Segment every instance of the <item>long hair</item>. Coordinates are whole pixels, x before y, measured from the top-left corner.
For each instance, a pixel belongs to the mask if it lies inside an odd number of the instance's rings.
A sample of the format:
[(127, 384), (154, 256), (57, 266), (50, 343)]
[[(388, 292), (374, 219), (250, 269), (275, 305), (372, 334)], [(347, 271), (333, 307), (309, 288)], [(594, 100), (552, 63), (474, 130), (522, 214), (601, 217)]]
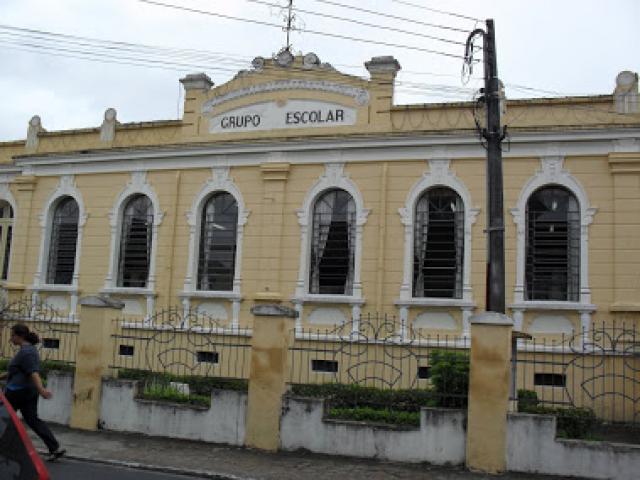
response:
[(14, 334), (22, 338), (32, 345), (36, 345), (40, 340), (38, 335), (34, 332), (29, 329), (26, 325), (22, 324), (15, 324), (11, 329), (12, 334)]

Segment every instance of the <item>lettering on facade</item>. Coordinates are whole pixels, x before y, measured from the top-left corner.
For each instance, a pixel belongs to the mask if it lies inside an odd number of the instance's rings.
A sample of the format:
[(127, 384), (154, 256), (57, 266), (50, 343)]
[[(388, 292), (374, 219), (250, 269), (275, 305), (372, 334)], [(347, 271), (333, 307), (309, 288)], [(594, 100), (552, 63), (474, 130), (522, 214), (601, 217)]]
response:
[(285, 124), (289, 125), (303, 123), (301, 124), (314, 123), (326, 123), (330, 122), (337, 123), (341, 123), (344, 119), (344, 110), (340, 109), (336, 109), (334, 110), (329, 110), (326, 114), (320, 110), (310, 111), (302, 111), (286, 112)]
[(247, 115), (239, 116), (241, 115), (231, 116), (224, 116), (221, 121), (221, 128), (225, 129), (229, 129), (251, 127), (259, 127), (261, 120), (261, 116), (257, 114), (252, 115)]
[(239, 108), (210, 118), (210, 133), (266, 130), (288, 128), (306, 128), (348, 125), (356, 124), (356, 110), (345, 106), (318, 101), (290, 100), (284, 105), (273, 102), (261, 103)]

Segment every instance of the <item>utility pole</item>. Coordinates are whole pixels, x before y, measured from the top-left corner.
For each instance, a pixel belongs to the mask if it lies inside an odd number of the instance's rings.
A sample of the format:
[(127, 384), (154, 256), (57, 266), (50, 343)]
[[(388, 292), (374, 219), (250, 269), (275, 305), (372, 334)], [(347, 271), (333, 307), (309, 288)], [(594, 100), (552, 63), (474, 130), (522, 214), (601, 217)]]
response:
[(487, 167), (486, 171), (487, 207), (487, 263), (486, 286), (486, 310), (505, 314), (505, 271), (504, 248), (504, 221), (502, 155), (501, 144), (504, 137), (504, 131), (501, 125), (501, 111), (500, 107), (501, 95), (500, 82), (498, 78), (494, 23), (492, 19), (487, 19), (486, 24), (486, 30), (476, 29), (468, 37), (465, 56), (467, 63), (471, 65), (473, 53), (472, 39), (478, 35), (483, 35), (484, 79), (484, 96), (486, 108), (486, 126), (481, 133), (487, 143)]

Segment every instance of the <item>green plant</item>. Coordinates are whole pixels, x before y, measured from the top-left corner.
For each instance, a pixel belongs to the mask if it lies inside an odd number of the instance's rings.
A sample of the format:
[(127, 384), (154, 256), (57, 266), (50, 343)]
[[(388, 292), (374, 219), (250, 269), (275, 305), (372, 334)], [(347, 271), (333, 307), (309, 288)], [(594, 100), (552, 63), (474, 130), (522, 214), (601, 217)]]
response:
[(177, 389), (169, 384), (159, 383), (150, 383), (145, 385), (140, 395), (140, 398), (152, 400), (160, 400), (201, 406), (210, 407), (210, 397), (202, 395), (194, 395), (182, 393)]
[(45, 360), (41, 362), (40, 369), (41, 376), (45, 379), (50, 371), (59, 371), (64, 372), (75, 373), (75, 365), (61, 361), (53, 360)]
[(375, 422), (388, 424), (418, 426), (420, 425), (420, 412), (395, 411), (388, 409), (376, 409), (369, 407), (358, 407), (356, 408), (333, 408), (329, 409), (327, 416), (329, 418), (347, 420)]
[(469, 357), (467, 353), (453, 351), (435, 350), (429, 353), (429, 363), (434, 394), (437, 401), (437, 406), (448, 408), (464, 408), (467, 404), (467, 400), (469, 380)]
[(556, 409), (557, 425), (558, 436), (568, 438), (587, 439), (591, 437), (597, 424), (597, 420), (595, 414), (591, 409), (571, 407), (572, 408), (562, 408)]
[[(576, 407), (560, 408), (552, 408), (539, 405), (536, 393), (529, 391), (534, 395), (529, 394), (525, 394), (525, 401), (521, 403), (520, 391), (518, 391), (518, 411), (520, 412), (555, 416), (557, 420), (557, 436), (562, 438), (585, 439), (589, 439), (593, 438), (594, 432), (599, 423), (592, 409)], [(527, 396), (530, 400), (526, 400)], [(535, 403), (532, 402), (535, 398)]]
[(240, 391), (248, 391), (248, 381), (243, 379), (224, 378), (182, 375), (176, 375), (168, 373), (160, 373), (134, 369), (121, 369), (118, 373), (118, 378), (143, 381), (145, 383), (163, 383), (167, 384), (171, 382), (186, 383), (190, 386), (190, 391), (196, 394), (209, 395), (213, 390), (220, 389)]
[(387, 409), (391, 408), (396, 411), (405, 411), (418, 412), (422, 406), (436, 406), (432, 391), (425, 389), (402, 389), (396, 390), (341, 384), (293, 384), (290, 392), (295, 395), (327, 399), (331, 406), (337, 408), (345, 408), (370, 407), (378, 409), (383, 408)]
[(517, 391), (518, 407), (518, 412), (522, 412), (526, 413), (538, 406), (539, 402), (538, 397), (536, 392), (531, 390), (520, 389)]

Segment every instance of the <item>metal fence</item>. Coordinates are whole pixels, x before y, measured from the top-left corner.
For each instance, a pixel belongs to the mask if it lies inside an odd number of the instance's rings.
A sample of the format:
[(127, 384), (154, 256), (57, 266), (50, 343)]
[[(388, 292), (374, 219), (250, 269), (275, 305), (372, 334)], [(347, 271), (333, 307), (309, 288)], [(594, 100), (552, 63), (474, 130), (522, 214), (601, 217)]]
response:
[(640, 427), (640, 336), (636, 326), (616, 323), (607, 324), (603, 323), (584, 330), (540, 340), (530, 338), (517, 340), (517, 348), (514, 348), (512, 359), (515, 376), (514, 389), (518, 391), (521, 404), (528, 403), (532, 406), (555, 408), (577, 407), (591, 409), (599, 420), (615, 423), (629, 423)]
[(10, 342), (10, 332), (13, 325), (22, 323), (26, 325), (39, 336), (40, 340), (38, 347), (42, 362), (56, 362), (74, 364), (76, 359), (77, 341), (79, 326), (77, 322), (70, 321), (67, 315), (61, 313), (43, 301), (34, 301), (29, 297), (0, 303), (0, 359), (10, 359), (17, 350)]
[(247, 379), (249, 375), (251, 348), (251, 331), (245, 328), (224, 326), (220, 321), (195, 310), (185, 313), (182, 309), (171, 308), (157, 312), (143, 321), (135, 321), (125, 318), (114, 319), (112, 368), (144, 371), (184, 377), (211, 377)]
[(299, 328), (291, 332), (294, 338), (290, 348), (290, 368), (289, 383), (296, 385), (333, 384), (374, 388), (387, 391), (412, 390), (427, 393), (434, 400), (433, 405), (462, 407), (466, 405), (468, 383), (469, 357), (468, 353), (469, 343), (467, 338), (453, 335), (428, 335), (417, 329), (407, 329), (394, 316), (375, 314), (370, 314), (353, 321), (330, 327)]

